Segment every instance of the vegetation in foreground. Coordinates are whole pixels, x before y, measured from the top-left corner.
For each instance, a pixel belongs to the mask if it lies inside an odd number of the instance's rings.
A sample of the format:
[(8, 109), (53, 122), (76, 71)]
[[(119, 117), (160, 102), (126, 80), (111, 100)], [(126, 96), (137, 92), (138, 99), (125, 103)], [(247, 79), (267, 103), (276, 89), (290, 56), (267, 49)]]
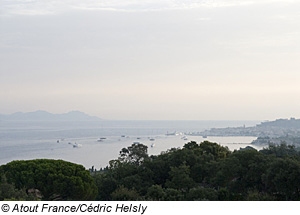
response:
[(2, 178), (0, 186), (0, 200), (78, 200), (93, 200), (97, 194), (97, 187), (96, 187), (93, 179), (88, 171), (83, 166), (60, 160), (36, 159), (37, 160), (18, 161), (14, 161), (0, 167), (0, 173)]
[(140, 144), (134, 144), (127, 148), (123, 148), (118, 159), (110, 161), (109, 166), (100, 171), (85, 170), (83, 166), (59, 160), (48, 160), (42, 159), (27, 161), (14, 161), (0, 167), (1, 180), (0, 189), (0, 200), (86, 200), (162, 200), (166, 201), (199, 200), (211, 200), (215, 201), (230, 200), (300, 200), (300, 154), (294, 147), (283, 144), (278, 146), (272, 145), (265, 149), (258, 151), (250, 147), (237, 151), (232, 152), (217, 144), (206, 141), (199, 144), (195, 142), (189, 142), (181, 149), (171, 149), (157, 156), (148, 156), (147, 151), (147, 146)]

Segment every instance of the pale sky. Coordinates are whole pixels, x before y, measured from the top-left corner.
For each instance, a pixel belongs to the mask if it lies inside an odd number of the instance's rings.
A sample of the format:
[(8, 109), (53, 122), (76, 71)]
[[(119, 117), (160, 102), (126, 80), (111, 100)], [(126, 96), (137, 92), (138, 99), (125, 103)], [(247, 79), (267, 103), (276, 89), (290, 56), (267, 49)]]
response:
[(191, 120), (272, 120), (278, 118), (300, 117), (300, 1), (285, 0), (125, 0), (0, 0), (0, 113), (7, 114), (19, 111), (26, 112), (45, 110), (52, 113), (61, 113), (77, 110), (106, 119)]

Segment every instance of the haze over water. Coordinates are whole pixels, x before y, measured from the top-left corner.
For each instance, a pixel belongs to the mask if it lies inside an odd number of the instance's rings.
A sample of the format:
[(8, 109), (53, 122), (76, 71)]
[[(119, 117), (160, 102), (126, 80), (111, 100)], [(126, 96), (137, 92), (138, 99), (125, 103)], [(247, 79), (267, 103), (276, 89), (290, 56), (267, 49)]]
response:
[[(206, 138), (191, 136), (187, 136), (188, 140), (181, 139), (185, 135), (171, 136), (167, 136), (164, 134), (175, 132), (191, 132), (202, 131), (214, 127), (218, 127), (253, 126), (259, 122), (253, 121), (111, 121), (103, 120), (105, 121), (83, 122), (85, 121), (69, 122), (63, 122), (13, 121), (1, 121), (0, 126), (0, 165), (14, 160), (43, 158), (62, 159), (81, 164), (88, 168), (94, 165), (96, 168), (105, 167), (108, 163), (108, 161), (117, 158), (121, 149), (129, 146), (134, 142), (140, 142), (148, 146), (149, 154), (158, 154), (171, 148), (181, 147), (187, 142), (193, 140), (199, 142), (206, 140), (213, 141), (227, 146), (232, 150), (247, 146), (256, 137), (210, 137)], [(75, 149), (72, 145), (76, 143), (82, 146)], [(99, 143), (99, 138), (106, 138)], [(149, 138), (154, 138), (154, 141), (150, 141)], [(155, 146), (151, 147), (154, 142)]]

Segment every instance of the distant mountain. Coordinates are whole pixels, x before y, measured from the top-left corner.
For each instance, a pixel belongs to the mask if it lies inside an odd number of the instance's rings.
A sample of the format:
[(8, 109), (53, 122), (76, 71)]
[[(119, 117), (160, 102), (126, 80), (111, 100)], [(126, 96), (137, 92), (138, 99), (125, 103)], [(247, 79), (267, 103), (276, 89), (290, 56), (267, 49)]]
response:
[(45, 111), (39, 110), (39, 111), (23, 113), (24, 112), (18, 112), (8, 115), (0, 115), (0, 120), (4, 120), (25, 121), (95, 121), (102, 120), (99, 118), (94, 116), (90, 116), (82, 112), (78, 111), (72, 111), (67, 113), (59, 114), (53, 114)]

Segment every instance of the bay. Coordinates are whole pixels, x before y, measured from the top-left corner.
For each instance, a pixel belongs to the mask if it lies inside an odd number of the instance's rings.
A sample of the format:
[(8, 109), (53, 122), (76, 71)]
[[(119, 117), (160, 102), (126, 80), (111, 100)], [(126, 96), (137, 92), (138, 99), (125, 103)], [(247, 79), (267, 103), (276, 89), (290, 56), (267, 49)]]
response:
[[(234, 150), (248, 146), (257, 137), (210, 137), (204, 138), (200, 136), (191, 136), (185, 135), (182, 133), (197, 132), (212, 128), (217, 128), (247, 126), (253, 126), (259, 123), (258, 121), (128, 121), (105, 120), (101, 121), (78, 121), (74, 122), (58, 121), (54, 122), (40, 121), (0, 121), (0, 164), (4, 164), (13, 160), (24, 160), (41, 158), (56, 159), (61, 159), (76, 163), (81, 164), (87, 168), (93, 166), (98, 169), (107, 165), (110, 159), (117, 159), (120, 150), (124, 147), (128, 147), (134, 142), (139, 142), (147, 145), (149, 154), (156, 155), (171, 148), (180, 148), (186, 143), (190, 141), (195, 141), (199, 143), (205, 140), (216, 142), (224, 146), (228, 146), (230, 150)], [(178, 135), (165, 135), (177, 132)]]

